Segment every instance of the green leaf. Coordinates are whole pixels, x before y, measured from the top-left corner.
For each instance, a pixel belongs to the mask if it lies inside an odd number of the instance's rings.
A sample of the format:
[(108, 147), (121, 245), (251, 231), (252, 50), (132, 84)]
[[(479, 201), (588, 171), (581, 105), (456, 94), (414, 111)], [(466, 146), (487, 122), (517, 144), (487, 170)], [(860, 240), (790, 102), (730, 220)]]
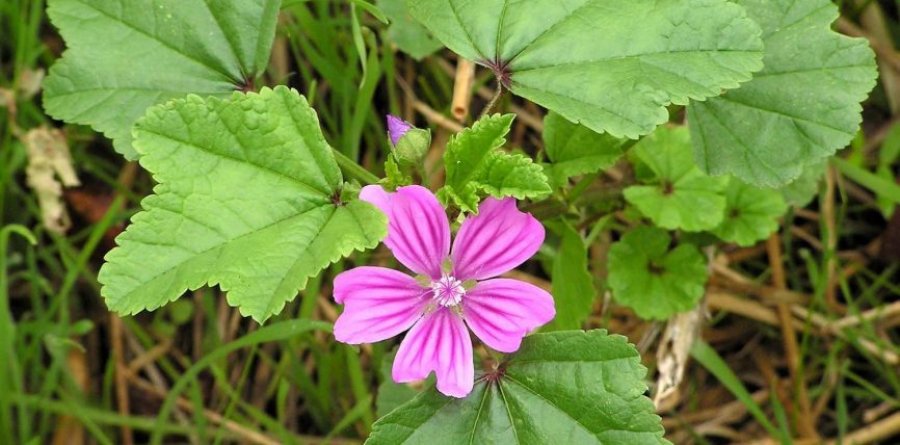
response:
[(516, 115), (510, 114), (502, 115), (496, 114), (481, 119), (450, 139), (444, 154), (446, 177), (445, 185), (437, 194), (446, 202), (452, 201), (465, 211), (475, 212), (481, 195), (485, 194), (499, 198), (511, 196), (517, 199), (536, 198), (544, 196), (552, 192), (540, 165), (536, 164), (527, 156), (505, 152), (501, 148), (506, 142), (505, 137), (509, 130)]
[(711, 232), (723, 240), (733, 242), (741, 246), (750, 246), (761, 240), (768, 238), (771, 234), (778, 230), (778, 219), (787, 211), (787, 206), (779, 190), (759, 188), (745, 183), (737, 179), (731, 179), (725, 191), (726, 201), (725, 217), (721, 224)]
[(133, 217), (132, 224), (117, 239), (119, 246), (108, 254), (98, 277), (109, 309), (126, 314), (153, 309), (179, 297), (184, 291), (217, 284), (228, 293), (228, 303), (260, 322), (279, 312), (304, 286), (309, 277), (353, 250), (372, 248), (387, 234), (385, 216), (366, 202), (335, 203), (344, 180), (322, 134), (314, 111), (296, 91), (280, 87), (246, 95), (235, 93), (229, 101), (214, 98), (204, 99), (193, 95), (152, 108), (135, 126), (135, 147), (141, 155), (141, 164), (160, 183), (142, 203), (144, 210)]
[(636, 158), (652, 173), (652, 177), (645, 181), (648, 185), (639, 185), (626, 188), (624, 194), (626, 200), (657, 225), (667, 229), (683, 229), (689, 231), (696, 231), (712, 229), (722, 221), (725, 207), (725, 199), (722, 193), (728, 181), (727, 178), (716, 178), (706, 175), (693, 163), (688, 129), (681, 127), (660, 127), (657, 131), (638, 142), (632, 151)]
[(700, 100), (721, 94), (723, 89), (734, 88), (751, 78), (751, 73), (762, 68), (762, 46), (759, 27), (747, 17), (742, 8), (725, 0), (542, 0), (511, 2), (504, 0), (408, 0), (410, 13), (431, 30), (440, 41), (461, 56), (491, 68), (503, 85), (514, 93), (559, 113), (569, 120), (617, 137), (633, 138), (651, 132), (655, 126), (668, 120), (666, 104), (686, 105), (690, 99)]
[(587, 254), (587, 249), (581, 235), (567, 222), (563, 220), (555, 226), (561, 238), (561, 244), (553, 262), (552, 273), (552, 294), (556, 303), (557, 313), (553, 321), (543, 329), (547, 331), (566, 329), (579, 329), (590, 313), (597, 293), (593, 283), (593, 278), (588, 269)]
[(412, 184), (413, 180), (411, 176), (402, 170), (394, 155), (392, 154), (387, 157), (384, 165), (385, 173), (385, 177), (381, 182), (385, 188), (392, 191), (400, 187)]
[(829, 26), (838, 16), (838, 8), (829, 0), (737, 0), (762, 27), (766, 51), (764, 60), (765, 68), (739, 89), (702, 103), (692, 103), (688, 109), (697, 162), (710, 174), (730, 173), (750, 183), (772, 186), (782, 185), (799, 176), (803, 167), (833, 154), (852, 140), (861, 122), (861, 103), (874, 86), (877, 73), (873, 54), (865, 40), (846, 37), (833, 32)]
[(557, 113), (549, 112), (544, 120), (544, 129), (543, 133), (544, 149), (551, 163), (544, 169), (556, 184), (561, 184), (570, 177), (592, 173), (612, 167), (624, 154), (626, 149), (632, 141), (616, 138), (604, 133), (598, 133), (582, 125), (572, 123)]
[(625, 445), (666, 444), (663, 428), (651, 402), (644, 394), (647, 388), (643, 380), (647, 370), (641, 365), (639, 352), (622, 336), (608, 335), (603, 329), (588, 332), (570, 331), (533, 335), (525, 339), (520, 350), (502, 363), (500, 369), (480, 377), (470, 395), (463, 399), (446, 397), (431, 389), (377, 421), (366, 444), (372, 445), (425, 444), (430, 445), (453, 444), (620, 444)]
[(640, 227), (628, 233), (619, 241), (613, 244), (609, 251), (608, 264), (609, 273), (608, 282), (616, 301), (631, 308), (641, 317), (647, 319), (666, 319), (676, 313), (693, 309), (704, 293), (707, 276), (706, 260), (694, 245), (683, 244), (670, 251), (669, 247), (671, 239), (666, 231), (653, 227)]
[[(390, 353), (385, 355), (382, 359), (380, 370), (381, 379), (381, 383), (378, 388), (376, 403), (377, 413), (378, 417), (383, 417), (395, 409), (410, 401), (422, 392), (422, 389), (417, 389), (409, 384), (394, 382), (392, 378), (392, 364), (395, 358), (396, 350)], [(424, 387), (433, 387), (435, 379), (433, 372), (422, 385)]]
[(819, 185), (824, 177), (827, 165), (827, 159), (819, 162), (805, 166), (800, 176), (793, 181), (779, 189), (786, 203), (795, 207), (804, 207), (810, 203), (819, 192)]
[(242, 89), (267, 67), (281, 0), (227, 0), (205, 1), (161, 0), (48, 0), (48, 15), (67, 43), (68, 49), (50, 70), (44, 85), (44, 104), (47, 114), (70, 123), (89, 125), (113, 140), (115, 149), (133, 161), (138, 155), (132, 146), (131, 126), (149, 107), (190, 93), (228, 98), (235, 89)]
[(388, 36), (397, 46), (402, 51), (410, 55), (416, 60), (420, 60), (444, 47), (423, 25), (413, 19), (407, 8), (406, 0), (378, 0), (378, 6), (390, 20), (391, 24), (388, 30)]

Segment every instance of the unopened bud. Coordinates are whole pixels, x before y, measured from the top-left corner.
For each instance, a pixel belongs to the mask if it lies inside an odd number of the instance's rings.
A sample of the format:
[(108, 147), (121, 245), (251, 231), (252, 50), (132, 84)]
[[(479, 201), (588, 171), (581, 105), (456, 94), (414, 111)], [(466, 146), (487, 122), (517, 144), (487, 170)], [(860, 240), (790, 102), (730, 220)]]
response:
[(431, 134), (429, 130), (416, 128), (410, 124), (392, 115), (387, 115), (388, 132), (389, 138), (396, 157), (401, 161), (416, 164), (422, 160), (429, 149), (431, 144)]

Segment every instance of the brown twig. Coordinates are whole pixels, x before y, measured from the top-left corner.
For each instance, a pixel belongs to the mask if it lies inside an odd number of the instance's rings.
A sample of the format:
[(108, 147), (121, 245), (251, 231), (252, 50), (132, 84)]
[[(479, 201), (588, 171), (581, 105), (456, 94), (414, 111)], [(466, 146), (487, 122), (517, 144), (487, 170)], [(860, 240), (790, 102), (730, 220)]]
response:
[[(791, 312), (789, 304), (780, 301), (776, 306), (782, 334), (782, 338), (792, 385), (794, 389), (797, 403), (799, 408), (797, 426), (801, 437), (810, 438), (817, 438), (818, 436), (812, 421), (811, 410), (806, 386), (803, 376), (803, 369)], [(773, 285), (778, 289), (786, 289), (787, 285), (781, 249), (781, 240), (779, 235), (776, 233), (768, 238), (766, 244), (772, 276)]]
[(455, 119), (461, 123), (465, 123), (468, 117), (470, 104), (472, 99), (472, 88), (474, 80), (475, 70), (475, 63), (466, 59), (460, 58), (458, 60), (455, 74), (454, 85), (451, 107), (451, 112)]
[[(123, 332), (121, 319), (115, 313), (109, 313), (109, 320), (110, 325), (109, 338), (113, 348), (113, 358), (115, 362), (115, 387), (117, 402), (117, 407), (120, 414), (124, 416), (130, 416), (130, 402), (128, 392), (128, 377), (130, 373), (128, 367), (125, 362), (125, 352), (123, 341)], [(123, 424), (121, 427), (121, 443), (124, 445), (133, 445), (134, 441), (133, 433), (130, 427)]]

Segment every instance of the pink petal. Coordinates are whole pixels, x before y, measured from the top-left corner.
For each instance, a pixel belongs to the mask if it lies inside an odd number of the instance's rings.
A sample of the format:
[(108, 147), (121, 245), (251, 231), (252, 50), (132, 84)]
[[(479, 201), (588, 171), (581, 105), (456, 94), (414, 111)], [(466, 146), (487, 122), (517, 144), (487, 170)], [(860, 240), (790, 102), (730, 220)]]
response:
[(390, 213), (391, 199), (394, 194), (386, 192), (383, 187), (379, 185), (367, 185), (361, 189), (359, 196), (360, 199), (374, 205), (387, 215)]
[(450, 310), (443, 308), (422, 318), (407, 334), (399, 348), (393, 365), (392, 374), (394, 381), (401, 383), (425, 379), (432, 370), (436, 372), (438, 390), (443, 394), (454, 397), (464, 397), (471, 392), (474, 382), (474, 372), (473, 355), (471, 339), (463, 321)]
[(334, 280), (334, 298), (339, 303), (344, 304), (344, 311), (335, 322), (334, 333), (337, 340), (349, 344), (372, 343), (393, 337), (407, 330), (421, 317), (428, 299), (425, 295), (427, 291), (418, 284), (414, 278), (395, 270), (378, 267), (359, 267), (339, 274)]
[(388, 133), (392, 145), (396, 146), (400, 138), (408, 132), (413, 126), (409, 123), (404, 121), (398, 117), (388, 114), (386, 118)]
[(476, 336), (488, 346), (498, 351), (509, 353), (518, 350), (522, 339), (528, 332), (552, 320), (555, 315), (554, 301), (551, 295), (539, 287), (522, 281), (510, 279), (493, 279), (478, 283), (474, 288), (468, 291), (463, 300), (463, 312), (466, 323)]
[(398, 188), (397, 193), (387, 193), (379, 186), (365, 186), (360, 194), (360, 198), (378, 207), (387, 215), (389, 224), (387, 237), (385, 243), (399, 261), (415, 273), (429, 276), (434, 279), (441, 278), (441, 264), (448, 255), (450, 246), (450, 227), (445, 211), (431, 191), (421, 186), (414, 185)]
[(543, 242), (545, 233), (542, 225), (530, 214), (519, 211), (516, 207), (516, 201), (511, 198), (500, 200), (489, 197), (480, 205), (478, 215), (469, 217), (463, 222), (454, 242), (452, 254), (455, 276), (460, 279), (474, 279), (479, 280), (494, 277), (517, 267), (535, 254)]

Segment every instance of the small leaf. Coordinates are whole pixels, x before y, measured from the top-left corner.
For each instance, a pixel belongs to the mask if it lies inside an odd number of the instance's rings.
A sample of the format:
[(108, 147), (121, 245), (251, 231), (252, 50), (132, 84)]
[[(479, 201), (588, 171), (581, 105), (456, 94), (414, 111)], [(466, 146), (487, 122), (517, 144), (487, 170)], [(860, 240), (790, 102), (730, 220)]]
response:
[(631, 141), (613, 137), (607, 134), (598, 133), (582, 125), (572, 123), (556, 113), (550, 111), (544, 119), (544, 129), (543, 136), (545, 153), (551, 162), (547, 167), (546, 171), (556, 184), (561, 184), (570, 177), (592, 173), (609, 168), (624, 155), (625, 150)]
[(628, 233), (610, 248), (608, 262), (609, 273), (608, 282), (616, 301), (631, 308), (641, 317), (647, 319), (665, 319), (676, 313), (692, 309), (704, 294), (707, 272), (706, 262), (702, 254), (692, 244), (683, 244), (670, 251), (669, 247), (671, 240), (666, 231), (652, 227), (640, 227)]
[(606, 444), (653, 445), (670, 443), (663, 438), (664, 430), (651, 402), (644, 394), (647, 388), (643, 380), (647, 370), (641, 365), (639, 352), (621, 336), (609, 335), (603, 330), (588, 331), (570, 331), (531, 335), (524, 340), (521, 349), (501, 364), (500, 369), (481, 376), (471, 394), (463, 399), (446, 397), (431, 389), (377, 421), (366, 445), (419, 444), (434, 445), (451, 444)]
[(147, 0), (48, 0), (48, 15), (67, 43), (68, 49), (53, 66), (45, 82), (44, 104), (47, 114), (70, 123), (89, 125), (113, 140), (115, 150), (133, 161), (138, 156), (132, 145), (131, 125), (151, 106), (192, 93), (227, 98), (266, 69), (281, 0), (227, 0), (207, 1)]
[(633, 153), (638, 160), (652, 172), (652, 177), (647, 181), (648, 185), (629, 186), (624, 192), (625, 199), (660, 227), (668, 229), (683, 229), (689, 231), (696, 231), (712, 229), (722, 221), (725, 207), (725, 199), (722, 193), (727, 183), (727, 178), (714, 178), (704, 174), (692, 161), (689, 134), (685, 127), (660, 127), (657, 131), (641, 140), (633, 149)]
[(446, 175), (446, 184), (437, 195), (446, 202), (455, 202), (463, 211), (475, 212), (481, 195), (485, 194), (499, 198), (511, 196), (517, 199), (535, 198), (547, 195), (552, 191), (540, 165), (534, 164), (530, 158), (519, 154), (511, 154), (500, 149), (505, 143), (505, 136), (509, 131), (515, 115), (511, 114), (503, 115), (496, 114), (479, 120), (471, 127), (452, 137), (447, 146), (444, 156)]
[(392, 191), (400, 187), (412, 184), (413, 180), (411, 176), (402, 170), (399, 163), (396, 161), (395, 156), (392, 154), (387, 157), (384, 165), (385, 173), (385, 178), (381, 182), (385, 188)]
[(799, 176), (803, 167), (833, 154), (853, 140), (862, 118), (860, 103), (874, 86), (877, 72), (873, 53), (865, 40), (840, 35), (830, 29), (830, 25), (838, 16), (838, 8), (829, 0), (737, 0), (762, 27), (765, 46), (764, 69), (755, 75), (753, 80), (717, 98), (690, 104), (689, 118), (697, 162), (706, 171), (715, 175), (729, 173), (745, 181), (759, 185), (775, 186), (784, 184)]
[(410, 55), (416, 60), (420, 60), (444, 47), (424, 26), (412, 18), (407, 8), (406, 0), (378, 0), (378, 6), (390, 20), (391, 24), (388, 30), (388, 36), (397, 46), (400, 50)]
[(543, 329), (547, 331), (566, 329), (579, 329), (590, 313), (597, 293), (594, 287), (592, 275), (588, 272), (587, 249), (581, 235), (567, 222), (563, 220), (555, 226), (561, 238), (561, 245), (553, 262), (552, 277), (552, 294), (556, 303), (557, 313), (553, 321)]
[(153, 194), (142, 201), (143, 211), (134, 216), (128, 229), (116, 239), (119, 246), (108, 254), (98, 277), (109, 309), (125, 314), (154, 309), (179, 297), (184, 291), (217, 284), (228, 293), (228, 302), (260, 322), (279, 312), (305, 285), (307, 279), (331, 263), (355, 250), (374, 247), (386, 234), (385, 216), (366, 202), (334, 203), (342, 185), (341, 173), (322, 134), (314, 111), (296, 91), (280, 87), (246, 95), (235, 92), (230, 101), (192, 96), (152, 108), (135, 126), (135, 147), (142, 156), (140, 162), (159, 183)]
[(762, 68), (762, 45), (759, 26), (748, 18), (742, 8), (726, 0), (551, 0), (510, 2), (506, 0), (416, 0), (407, 2), (411, 14), (433, 32), (438, 39), (460, 56), (491, 68), (502, 84), (514, 93), (559, 113), (570, 121), (582, 124), (598, 132), (607, 132), (614, 136), (632, 138), (649, 133), (668, 118), (666, 106), (720, 95), (723, 89), (734, 88), (751, 78), (751, 73)]
[(745, 183), (737, 179), (731, 179), (725, 191), (726, 201), (725, 217), (721, 224), (711, 232), (723, 240), (733, 242), (741, 246), (750, 246), (761, 240), (768, 238), (771, 234), (778, 230), (778, 218), (782, 216), (788, 208), (779, 190), (759, 188)]

